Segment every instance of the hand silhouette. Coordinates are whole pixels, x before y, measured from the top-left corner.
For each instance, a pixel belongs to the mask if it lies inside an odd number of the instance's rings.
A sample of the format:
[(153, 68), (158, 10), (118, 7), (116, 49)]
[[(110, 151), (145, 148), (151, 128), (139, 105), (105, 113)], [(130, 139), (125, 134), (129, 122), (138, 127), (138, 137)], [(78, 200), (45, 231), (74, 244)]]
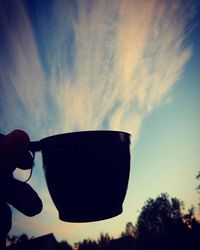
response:
[(13, 177), (13, 171), (17, 168), (23, 169), (23, 170), (31, 168), (33, 163), (33, 158), (31, 154), (28, 149), (30, 141), (29, 136), (24, 131), (18, 130), (14, 130), (14, 131), (5, 136), (6, 135), (0, 135), (0, 249), (2, 249), (5, 245), (7, 233), (8, 233), (11, 227), (11, 217), (12, 215), (10, 207), (9, 208), (8, 203), (24, 214), (28, 216), (33, 216), (41, 212), (42, 208), (42, 202), (37, 194), (29, 184), (22, 182), (18, 180)]

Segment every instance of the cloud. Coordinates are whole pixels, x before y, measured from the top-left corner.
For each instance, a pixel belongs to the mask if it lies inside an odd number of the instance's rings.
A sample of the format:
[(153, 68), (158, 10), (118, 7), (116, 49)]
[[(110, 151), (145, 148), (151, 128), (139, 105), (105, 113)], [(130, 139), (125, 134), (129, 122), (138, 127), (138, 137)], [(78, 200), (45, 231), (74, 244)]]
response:
[[(85, 1), (78, 1), (77, 9), (65, 2), (61, 4), (55, 1), (48, 20), (41, 15), (45, 13), (38, 13), (38, 24), (36, 28), (32, 26), (28, 15), (22, 3), (15, 3), (13, 23), (9, 22), (8, 14), (2, 12), (1, 17), (6, 33), (5, 39), (8, 43), (7, 52), (9, 56), (9, 64), (0, 61), (1, 73), (1, 83), (4, 93), (3, 106), (4, 122), (0, 127), (13, 127), (23, 122), (25, 128), (32, 132), (36, 128), (43, 135), (48, 135), (53, 133), (77, 130), (98, 129), (125, 130), (136, 135), (144, 117), (166, 98), (172, 87), (180, 77), (186, 63), (191, 56), (191, 47), (182, 47), (185, 36), (184, 30), (191, 14), (184, 12), (184, 8), (179, 1), (167, 3), (154, 0), (146, 2), (121, 1), (95, 1), (91, 2)], [(48, 34), (46, 34), (47, 22), (51, 23)], [(44, 65), (48, 65), (48, 70), (45, 69)], [(34, 33), (37, 27), (38, 32)]]
[[(191, 54), (191, 47), (183, 47), (184, 31), (189, 15), (184, 13), (184, 9), (179, 2), (168, 4), (164, 2), (156, 1), (141, 2), (127, 1), (110, 1), (108, 5), (103, 1), (94, 1), (91, 5), (83, 1), (78, 1), (78, 19), (72, 23), (74, 31), (74, 76), (71, 80), (67, 75), (63, 75), (59, 82), (57, 91), (60, 93), (57, 97), (58, 108), (62, 113), (63, 121), (63, 132), (67, 127), (72, 130), (87, 129), (100, 129), (104, 128), (108, 129), (125, 130), (132, 133), (137, 134), (144, 117), (156, 107), (160, 105), (168, 95), (172, 87), (180, 78), (185, 65)], [(177, 15), (185, 14), (177, 21)], [(106, 125), (102, 122), (106, 120)]]
[(3, 7), (1, 13), (1, 31), (4, 31), (3, 43), (7, 44), (6, 50), (2, 51), (3, 49), (1, 46), (2, 55), (5, 55), (0, 58), (0, 68), (1, 72), (0, 76), (1, 80), (1, 91), (3, 92), (4, 110), (4, 119), (0, 119), (7, 122), (7, 124), (3, 123), (1, 126), (5, 128), (10, 127), (14, 124), (15, 126), (21, 122), (31, 123), (37, 127), (39, 122), (41, 127), (42, 117), (46, 110), (46, 104), (44, 101), (45, 94), (44, 90), (45, 80), (40, 63), (36, 45), (34, 40), (34, 36), (30, 22), (23, 6), (22, 2), (14, 3), (10, 7), (8, 3), (2, 2)]

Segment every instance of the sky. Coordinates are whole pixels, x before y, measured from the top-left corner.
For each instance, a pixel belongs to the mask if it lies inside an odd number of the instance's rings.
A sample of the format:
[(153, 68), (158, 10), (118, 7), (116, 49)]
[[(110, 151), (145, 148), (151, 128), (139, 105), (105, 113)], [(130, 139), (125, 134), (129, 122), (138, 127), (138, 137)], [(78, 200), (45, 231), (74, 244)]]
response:
[[(13, 223), (11, 234), (26, 233), (31, 236), (37, 236), (53, 232), (58, 240), (66, 239), (72, 244), (86, 238), (97, 239), (100, 233), (108, 233), (114, 237), (119, 237), (127, 222), (135, 224), (141, 209), (148, 198), (155, 198), (163, 192), (184, 201), (186, 209), (198, 205), (199, 197), (195, 187), (199, 184), (195, 178), (200, 168), (200, 109), (200, 8), (197, 0), (168, 1), (160, 0), (139, 1), (135, 0), (89, 0), (61, 0), (25, 1), (0, 0), (0, 132), (5, 134), (17, 128), (27, 131), (32, 140), (39, 140), (47, 136), (74, 131), (97, 130), (118, 130), (131, 133), (131, 170), (127, 194), (124, 202), (122, 214), (114, 218), (98, 222), (86, 223), (71, 223), (59, 221), (57, 212), (49, 195), (42, 168), (41, 153), (36, 153), (33, 174), (29, 182), (42, 198), (44, 207), (40, 214), (30, 218), (13, 209)], [(24, 180), (29, 173), (18, 171), (15, 176)]]

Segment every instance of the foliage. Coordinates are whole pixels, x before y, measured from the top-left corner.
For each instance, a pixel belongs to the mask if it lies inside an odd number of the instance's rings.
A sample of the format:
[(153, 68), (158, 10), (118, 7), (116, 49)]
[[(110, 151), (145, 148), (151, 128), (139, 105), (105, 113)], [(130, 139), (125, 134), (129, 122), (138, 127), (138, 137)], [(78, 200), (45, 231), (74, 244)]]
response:
[(109, 249), (109, 245), (111, 238), (107, 232), (105, 235), (102, 233), (101, 232), (100, 237), (98, 240), (99, 249), (106, 249), (104, 250)]
[(133, 225), (132, 222), (128, 222), (126, 225), (125, 232), (123, 232), (121, 233), (121, 237), (130, 236), (134, 237), (136, 233), (136, 229)]
[[(196, 179), (200, 180), (200, 170), (196, 177)], [(198, 189), (200, 189), (200, 185), (199, 184)]]
[(67, 241), (63, 241), (59, 242), (59, 249), (62, 250), (72, 250), (72, 248), (68, 243)]
[(145, 235), (145, 237), (155, 237), (159, 234), (165, 232), (166, 232), (166, 230), (170, 229), (176, 224), (181, 222), (182, 220), (182, 216), (181, 209), (183, 205), (180, 201), (175, 198), (169, 199), (167, 194), (161, 194), (161, 195), (154, 200), (155, 199), (148, 199), (140, 214), (138, 218), (136, 227), (138, 236), (140, 237)]
[(76, 243), (76, 249), (81, 250), (99, 250), (99, 247), (97, 242), (95, 241), (93, 241), (88, 239), (86, 240), (87, 239), (83, 240), (83, 242)]
[(20, 243), (28, 240), (33, 238), (34, 237), (30, 237), (26, 234), (24, 233), (20, 235), (19, 236), (15, 235), (10, 236), (9, 234), (7, 237), (7, 239), (10, 245)]
[(192, 249), (191, 247), (197, 239), (194, 237), (194, 224), (198, 228), (198, 224), (194, 216), (194, 210), (192, 207), (186, 215), (182, 213), (183, 207), (183, 203), (176, 198), (169, 198), (169, 194), (162, 194), (155, 199), (148, 199), (140, 214), (138, 218), (136, 227), (137, 229), (137, 244), (139, 249), (147, 249), (147, 247), (151, 249)]
[[(200, 181), (200, 170), (196, 177), (196, 179)], [(200, 194), (200, 184), (199, 184), (196, 189), (197, 189)], [(199, 209), (200, 207), (200, 202), (199, 204)]]

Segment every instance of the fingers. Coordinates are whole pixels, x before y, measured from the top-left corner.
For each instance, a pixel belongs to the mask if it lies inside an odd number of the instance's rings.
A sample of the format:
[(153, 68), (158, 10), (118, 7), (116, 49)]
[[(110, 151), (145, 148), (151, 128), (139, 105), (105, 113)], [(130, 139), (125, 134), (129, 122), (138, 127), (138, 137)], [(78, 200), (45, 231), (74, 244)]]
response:
[(11, 228), (11, 216), (12, 216), (10, 207), (6, 204), (4, 203), (0, 203), (0, 249), (4, 249), (4, 248), (6, 245), (6, 237)]
[(32, 167), (33, 162), (33, 158), (30, 152), (28, 151), (29, 147), (30, 141), (29, 137), (26, 132), (19, 130), (14, 130), (14, 131), (5, 136), (0, 136), (0, 198), (5, 202), (7, 202), (24, 214), (28, 216), (33, 216), (41, 212), (42, 208), (42, 202), (37, 193), (33, 190), (31, 186), (26, 183), (17, 180), (12, 177), (12, 173), (16, 167), (23, 169), (28, 169)]
[(11, 217), (12, 215), (10, 207), (5, 203), (0, 203), (0, 222), (1, 220), (0, 227), (0, 232), (3, 234), (7, 234), (11, 228)]
[(28, 216), (33, 216), (41, 212), (43, 206), (41, 200), (37, 194), (29, 184), (20, 181), (15, 179), (12, 179), (8, 185), (8, 191), (7, 189), (6, 199), (8, 203), (24, 214)]
[(3, 153), (8, 154), (6, 153), (13, 154), (18, 153), (21, 151), (27, 150), (29, 145), (30, 141), (29, 137), (27, 133), (21, 130), (15, 130), (5, 136), (3, 136), (0, 138), (1, 142), (0, 145), (0, 149)]
[(10, 164), (15, 166), (15, 168), (19, 168), (24, 170), (29, 169), (31, 169), (34, 161), (34, 158), (32, 154), (28, 151), (22, 151), (20, 152), (16, 155), (15, 156), (10, 162), (12, 163)]
[(23, 169), (30, 169), (32, 166), (33, 162), (33, 158), (31, 154), (28, 150), (30, 142), (30, 141), (29, 137), (27, 133), (21, 130), (15, 130), (13, 131), (7, 135), (0, 138), (0, 162), (1, 168), (6, 168), (6, 170), (12, 172), (17, 167)]

